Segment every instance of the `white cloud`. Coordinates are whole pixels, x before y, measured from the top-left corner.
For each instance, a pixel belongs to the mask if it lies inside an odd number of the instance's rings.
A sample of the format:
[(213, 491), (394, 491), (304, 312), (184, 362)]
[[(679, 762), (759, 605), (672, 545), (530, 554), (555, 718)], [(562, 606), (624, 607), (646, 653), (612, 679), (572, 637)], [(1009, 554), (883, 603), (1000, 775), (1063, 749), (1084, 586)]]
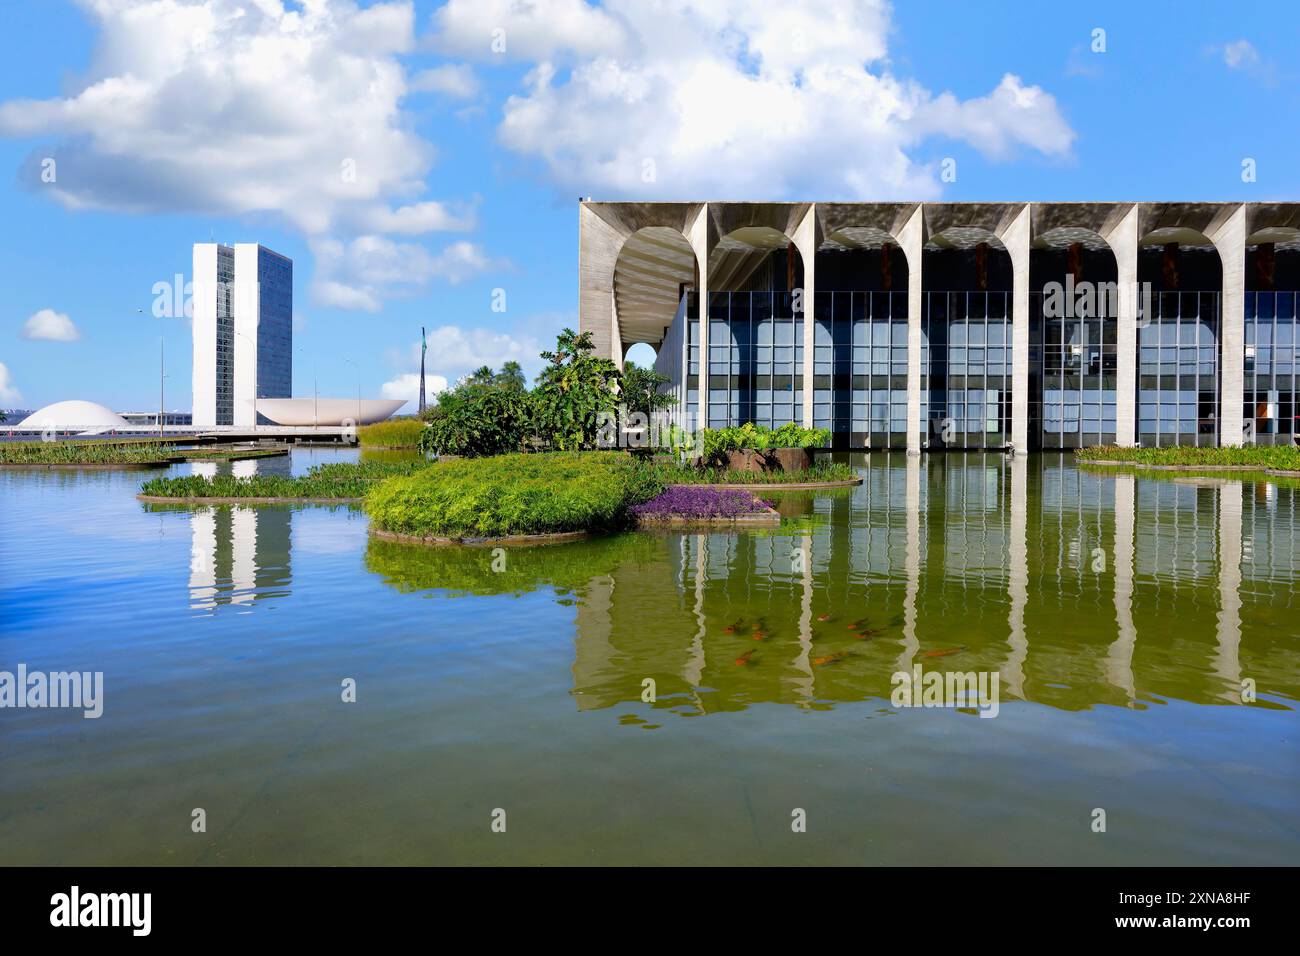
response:
[(536, 0), (527, 4), (500, 0), (453, 0), (435, 14), (436, 43), (446, 50), (490, 60), (490, 30), (505, 29), (507, 56), (535, 62), (522, 91), (506, 100), (498, 137), (507, 148), (540, 161), (553, 180), (579, 193), (655, 198), (709, 197), (930, 198), (940, 192), (934, 171), (913, 161), (908, 153), (929, 136), (961, 139), (992, 159), (1008, 159), (1025, 149), (1051, 156), (1069, 155), (1075, 135), (1048, 92), (1007, 73), (989, 95), (963, 101), (948, 93), (936, 96), (914, 82), (894, 76), (888, 65), (889, 6), (882, 0), (789, 0), (780, 4), (757, 4), (744, 0), (671, 0), (651, 5), (632, 0), (610, 0), (602, 10), (577, 0)]
[(312, 288), (313, 300), (322, 305), (345, 309), (378, 312), (384, 299), (413, 294), (422, 289), (434, 278), (457, 284), (501, 265), (488, 257), (478, 245), (467, 241), (455, 241), (435, 254), (419, 244), (395, 241), (381, 236), (364, 235), (347, 242), (334, 239), (315, 240), (311, 244), (317, 266)]
[[(338, 220), (408, 202), (421, 193), (434, 153), (432, 146), (413, 132), (398, 104), (407, 91), (405, 71), (397, 56), (414, 48), (414, 9), (409, 2), (381, 3), (361, 10), (353, 0), (311, 0), (297, 12), (271, 0), (255, 3), (221, 0), (182, 4), (168, 0), (80, 0), (100, 27), (89, 73), (67, 97), (0, 102), (0, 136), (58, 138), (55, 146), (29, 158), (23, 177), (70, 208), (233, 215), (274, 212), (308, 234), (324, 233)], [(56, 161), (54, 182), (41, 182), (41, 159), (47, 155)]]
[(1225, 44), (1222, 48), (1222, 53), (1225, 64), (1231, 69), (1246, 68), (1256, 65), (1260, 62), (1260, 55), (1254, 46), (1249, 41), (1241, 39)]
[[(409, 407), (403, 407), (403, 413), (413, 413), (418, 409), (419, 379), (418, 372), (400, 374), (383, 384), (381, 388), (382, 397), (386, 399), (400, 399), (409, 402)], [(426, 374), (426, 400), (431, 402), (436, 394), (446, 389), (448, 385), (447, 379), (439, 375)]]
[(446, 64), (419, 72), (412, 77), (410, 87), (413, 92), (432, 92), (458, 99), (470, 99), (476, 96), (479, 90), (478, 82), (471, 67), (465, 64)]
[(14, 383), (9, 371), (4, 363), (0, 363), (0, 401), (7, 403), (15, 403), (21, 400), (21, 394)]
[(564, 52), (590, 55), (620, 48), (627, 40), (627, 33), (620, 21), (602, 9), (588, 5), (584, 0), (546, 0), (527, 2), (516, 0), (454, 0), (434, 13), (434, 47), (470, 58), (503, 58), (529, 60), (551, 57)]
[[(553, 345), (554, 331), (565, 325), (575, 325), (572, 317), (561, 319), (547, 315), (539, 315), (506, 331), (445, 325), (427, 330), (426, 389), (429, 397), (455, 383), (470, 372), (485, 365), (497, 370), (508, 361), (518, 361), (531, 384), (544, 363), (540, 356), (541, 349)], [(389, 359), (400, 372), (382, 387), (384, 397), (414, 400), (418, 393), (418, 373), (420, 358), (420, 343), (416, 340), (404, 350), (391, 352)], [(540, 332), (544, 328), (545, 341), (533, 333), (535, 328)]]
[(46, 308), (38, 311), (29, 317), (24, 326), (22, 334), (23, 338), (30, 340), (69, 342), (80, 339), (80, 332), (68, 315)]

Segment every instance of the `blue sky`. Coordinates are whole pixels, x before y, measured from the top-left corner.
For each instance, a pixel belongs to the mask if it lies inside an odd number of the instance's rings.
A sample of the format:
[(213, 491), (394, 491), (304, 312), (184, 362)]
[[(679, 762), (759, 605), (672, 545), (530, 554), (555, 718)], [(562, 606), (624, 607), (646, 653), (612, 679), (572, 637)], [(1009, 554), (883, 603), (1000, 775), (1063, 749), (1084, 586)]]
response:
[[(586, 3), (582, 0), (356, 3), (351, 0), (0, 0), (5, 25), (0, 40), (0, 407), (32, 407), (76, 397), (124, 410), (157, 406), (159, 341), (166, 343), (168, 407), (189, 409), (190, 333), (185, 318), (154, 317), (155, 284), (188, 274), (193, 241), (259, 241), (295, 260), (295, 395), (352, 393), (412, 395), (420, 324), (430, 327), (430, 372), (450, 382), (477, 365), (519, 358), (530, 371), (562, 325), (577, 325), (577, 196), (605, 199), (1297, 199), (1300, 89), (1294, 59), (1300, 20), (1290, 3), (883, 4), (851, 0)], [(940, 182), (943, 159), (956, 159), (957, 181)], [(1241, 161), (1255, 159), (1258, 180), (1242, 182)], [(506, 311), (491, 309), (496, 289), (505, 290)]]

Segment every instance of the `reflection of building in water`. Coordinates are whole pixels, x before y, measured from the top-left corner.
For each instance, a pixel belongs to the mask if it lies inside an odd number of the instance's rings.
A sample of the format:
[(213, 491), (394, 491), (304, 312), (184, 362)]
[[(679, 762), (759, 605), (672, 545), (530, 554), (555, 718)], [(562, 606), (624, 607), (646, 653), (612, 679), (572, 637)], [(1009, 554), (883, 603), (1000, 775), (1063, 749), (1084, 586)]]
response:
[(839, 702), (889, 698), (893, 673), (911, 669), (997, 672), (1004, 701), (1020, 698), (1068, 710), (1104, 705), (1142, 707), (1152, 700), (1173, 698), (1201, 703), (1241, 703), (1240, 682), (1247, 675), (1285, 695), (1297, 695), (1286, 639), (1297, 573), (1295, 489), (1228, 480), (1193, 483), (1080, 471), (1064, 458), (1009, 459), (995, 455), (912, 458), (874, 455), (851, 497), (817, 497), (776, 533), (675, 533), (662, 538), (662, 560), (628, 564), (594, 578), (579, 604), (573, 677), (578, 705), (587, 710), (640, 701), (646, 677), (655, 680), (659, 706), (706, 714), (770, 701), (822, 708)]
[(290, 536), (291, 510), (286, 508), (255, 508), (234, 506), (199, 509), (190, 516), (191, 544), (190, 592), (192, 608), (208, 610), (224, 604), (245, 605), (259, 599), (287, 595), (290, 576)]

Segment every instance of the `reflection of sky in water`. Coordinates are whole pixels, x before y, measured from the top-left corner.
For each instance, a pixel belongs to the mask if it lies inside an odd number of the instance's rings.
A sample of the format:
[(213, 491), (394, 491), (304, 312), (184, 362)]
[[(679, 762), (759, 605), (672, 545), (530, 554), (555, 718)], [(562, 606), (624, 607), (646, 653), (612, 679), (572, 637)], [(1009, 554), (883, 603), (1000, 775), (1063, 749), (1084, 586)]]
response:
[[(782, 500), (785, 526), (765, 533), (650, 533), (507, 553), (506, 571), (494, 574), (490, 549), (425, 549), (370, 540), (363, 513), (350, 508), (148, 508), (133, 498), (146, 472), (0, 472), (0, 662), (106, 671), (106, 717), (89, 723), (52, 712), (9, 714), (0, 756), (0, 862), (318, 861), (397, 862), (493, 862), (500, 849), (476, 841), (478, 807), (510, 804), (520, 819), (515, 861), (602, 862), (950, 862), (957, 846), (966, 862), (1282, 862), (1297, 851), (1295, 700), (1300, 694), (1295, 597), (1297, 566), (1295, 489), (1273, 482), (1182, 482), (1083, 472), (1050, 455), (1010, 464), (998, 456), (872, 457), (853, 493)], [(997, 719), (890, 707), (891, 674), (914, 667), (999, 674), (1003, 704)], [(164, 821), (205, 800), (223, 821), (202, 845), (174, 847)], [(291, 470), (355, 454), (321, 449), (247, 463), (178, 465), (175, 470)], [(1101, 804), (1124, 823), (1126, 838), (1101, 844), (1061, 824)], [(791, 806), (811, 805), (822, 831), (796, 850), (778, 840)], [(337, 704), (342, 676), (361, 688), (354, 710)], [(1242, 707), (1241, 682), (1255, 680), (1262, 703)], [(657, 701), (641, 700), (646, 677), (657, 682)]]

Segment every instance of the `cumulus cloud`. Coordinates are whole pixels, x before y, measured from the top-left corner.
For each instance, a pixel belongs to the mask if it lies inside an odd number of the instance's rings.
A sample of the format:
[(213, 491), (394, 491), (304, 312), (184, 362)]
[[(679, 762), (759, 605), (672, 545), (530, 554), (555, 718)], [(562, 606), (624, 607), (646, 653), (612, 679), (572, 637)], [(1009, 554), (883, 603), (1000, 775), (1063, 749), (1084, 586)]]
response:
[(0, 363), (0, 401), (7, 403), (15, 403), (21, 400), (21, 395), (15, 384), (7, 367), (4, 363)]
[(410, 87), (413, 92), (432, 92), (458, 99), (470, 99), (477, 95), (480, 87), (471, 67), (465, 64), (445, 64), (440, 66), (421, 71), (412, 77)]
[[(272, 0), (78, 0), (99, 29), (87, 71), (63, 97), (0, 101), (0, 137), (37, 138), (52, 144), (32, 151), (20, 171), (20, 180), (71, 209), (99, 209), (138, 213), (179, 212), (240, 217), (273, 215), (316, 241), (361, 243), (386, 235), (413, 236), (475, 228), (476, 202), (438, 201), (424, 197), (436, 149), (417, 133), (401, 102), (413, 89), (402, 58), (415, 50), (415, 13), (411, 0), (391, 0), (363, 6), (355, 0), (312, 0), (294, 5)], [(458, 280), (474, 268), (476, 256), (459, 243), (438, 254), (407, 242), (401, 249), (408, 258), (427, 258), (419, 274)], [(382, 292), (327, 275), (316, 279), (328, 300), (347, 308), (379, 309)], [(468, 66), (429, 69), (415, 78), (413, 87), (469, 96), (475, 83)]]
[[(405, 413), (413, 413), (418, 409), (419, 381), (418, 372), (400, 374), (382, 385), (381, 390), (382, 397), (386, 399), (399, 399), (410, 403), (401, 410)], [(426, 400), (431, 401), (437, 393), (445, 390), (448, 384), (445, 376), (426, 374)]]
[(1075, 136), (1050, 93), (1011, 74), (1004, 75), (988, 95), (963, 101), (948, 93), (934, 95), (915, 82), (893, 75), (888, 65), (889, 5), (882, 0), (792, 0), (779, 4), (755, 4), (746, 0), (670, 0), (650, 6), (633, 0), (610, 0), (602, 10), (579, 0), (538, 0), (525, 4), (501, 0), (453, 0), (434, 15), (437, 46), (462, 56), (491, 60), (490, 31), (503, 29), (507, 48), (498, 58), (532, 61), (523, 89), (505, 102), (498, 138), (507, 148), (538, 160), (556, 182), (578, 191), (650, 198), (718, 197), (930, 198), (940, 191), (933, 170), (912, 160), (910, 152), (927, 137), (942, 136), (962, 140), (992, 159), (1008, 159), (1025, 150), (1051, 156), (1069, 155)]
[(29, 317), (24, 325), (22, 333), (23, 338), (33, 340), (67, 342), (80, 339), (80, 332), (68, 315), (46, 308), (38, 311)]
[[(543, 365), (539, 352), (548, 345), (533, 330), (546, 327), (546, 342), (552, 344), (553, 328), (575, 324), (572, 317), (562, 319), (551, 316), (537, 316), (506, 331), (465, 327), (449, 324), (427, 330), (426, 391), (429, 396), (448, 387), (484, 364), (498, 371), (507, 361), (517, 361), (531, 382)], [(420, 343), (416, 340), (403, 350), (394, 350), (388, 359), (400, 372), (383, 386), (384, 397), (414, 399), (418, 394), (418, 373), (420, 358)]]
[(363, 235), (349, 241), (331, 239), (313, 240), (311, 247), (316, 259), (316, 271), (312, 287), (313, 300), (319, 304), (338, 308), (377, 312), (385, 299), (415, 294), (436, 277), (455, 285), (500, 265), (488, 257), (481, 247), (468, 241), (456, 241), (434, 254), (420, 244), (397, 241), (378, 235)]

